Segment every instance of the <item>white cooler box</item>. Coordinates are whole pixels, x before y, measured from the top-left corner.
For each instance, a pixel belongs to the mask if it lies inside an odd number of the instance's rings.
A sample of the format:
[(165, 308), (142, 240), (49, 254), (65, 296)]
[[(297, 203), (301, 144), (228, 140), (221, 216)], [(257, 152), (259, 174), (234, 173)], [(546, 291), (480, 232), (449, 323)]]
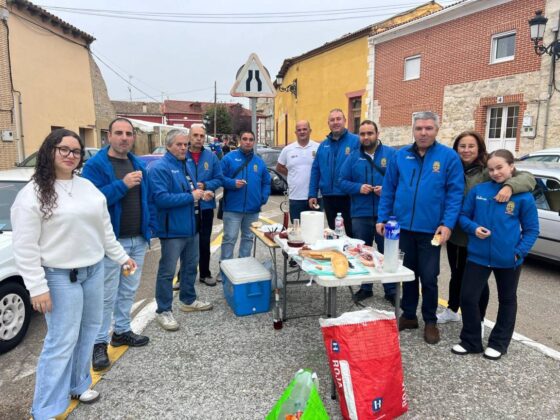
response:
[(233, 311), (238, 316), (243, 316), (257, 313), (268, 312), (270, 308), (271, 284), (271, 273), (257, 260), (253, 257), (247, 257), (245, 258), (232, 259), (222, 261), (220, 265), (225, 298)]

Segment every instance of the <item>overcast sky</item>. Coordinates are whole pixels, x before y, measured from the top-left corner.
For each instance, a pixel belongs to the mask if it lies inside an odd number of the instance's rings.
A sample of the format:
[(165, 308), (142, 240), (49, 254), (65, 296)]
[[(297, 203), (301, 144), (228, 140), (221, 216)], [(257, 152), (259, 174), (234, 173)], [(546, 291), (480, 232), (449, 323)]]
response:
[[(256, 53), (274, 78), (286, 58), (296, 56), (342, 36), (424, 3), (425, 1), (403, 0), (382, 1), (376, 0), (285, 0), (281, 2), (248, 0), (169, 1), (123, 0), (119, 1), (97, 0), (34, 0), (38, 5), (96, 38), (92, 46), (93, 53), (120, 74), (120, 78), (97, 58), (112, 100), (129, 100), (129, 85), (122, 78), (129, 80), (143, 92), (132, 87), (132, 100), (160, 100), (163, 92), (170, 99), (213, 101), (214, 81), (217, 81), (218, 101), (240, 101), (228, 95), (235, 80), (235, 74), (252, 52)], [(209, 14), (195, 18), (206, 22), (220, 21), (216, 24), (206, 23), (161, 22), (147, 20), (138, 20), (89, 15), (58, 10), (53, 7), (63, 7), (130, 12), (120, 15), (130, 17), (131, 12), (172, 13), (162, 18), (173, 20), (196, 20), (183, 14)], [(324, 20), (313, 22), (297, 23), (233, 24), (224, 22), (266, 22), (265, 13), (269, 21), (298, 20)], [(442, 6), (453, 4), (457, 0), (439, 0)], [(307, 13), (320, 11), (326, 12), (320, 16)], [(282, 17), (279, 13), (293, 13), (291, 17)], [(144, 14), (145, 19), (157, 19), (152, 15)], [(256, 14), (244, 18), (238, 14)], [(338, 20), (350, 16), (358, 18)], [(347, 10), (346, 14), (341, 14), (340, 9)]]

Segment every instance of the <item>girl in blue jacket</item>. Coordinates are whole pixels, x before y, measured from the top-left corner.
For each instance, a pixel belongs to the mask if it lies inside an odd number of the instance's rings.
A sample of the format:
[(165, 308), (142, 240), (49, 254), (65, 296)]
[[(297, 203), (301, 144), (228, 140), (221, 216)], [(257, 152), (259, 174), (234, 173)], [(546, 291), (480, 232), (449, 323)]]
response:
[(516, 293), (523, 260), (535, 242), (539, 233), (538, 214), (532, 194), (527, 192), (512, 195), (509, 201), (503, 203), (497, 202), (494, 198), (505, 182), (512, 177), (514, 171), (513, 156), (508, 150), (501, 149), (490, 153), (487, 163), (488, 172), (492, 181), (479, 184), (471, 190), (466, 198), (459, 220), (461, 226), (468, 236), (467, 261), (461, 293), (461, 308), (463, 316), (463, 328), (460, 335), (461, 342), (451, 349), (454, 354), (482, 353), (481, 324), (479, 307), (480, 295), (487, 284), (489, 276), (493, 272), (496, 279), (499, 305), (496, 323), (490, 335), (484, 357), (493, 360), (497, 360), (506, 353), (514, 331), (517, 308), (517, 298)]

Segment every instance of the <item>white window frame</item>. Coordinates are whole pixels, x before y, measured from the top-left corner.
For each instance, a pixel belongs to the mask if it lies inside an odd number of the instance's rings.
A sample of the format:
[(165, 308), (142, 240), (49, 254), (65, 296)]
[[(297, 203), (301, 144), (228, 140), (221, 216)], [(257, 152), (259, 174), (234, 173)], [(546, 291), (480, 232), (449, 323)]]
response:
[[(491, 42), (491, 49), (490, 64), (495, 64), (515, 60), (515, 53), (517, 38), (516, 30), (512, 30), (510, 31), (504, 32), (492, 35)], [(498, 40), (505, 37), (512, 36), (510, 35), (515, 35), (514, 50), (513, 55), (505, 57), (500, 58), (496, 58)]]
[[(403, 80), (405, 81), (412, 80), (416, 80), (420, 78), (421, 72), (421, 54), (413, 56), (407, 57), (404, 59)], [(418, 59), (418, 75), (414, 77), (407, 77), (407, 62)]]

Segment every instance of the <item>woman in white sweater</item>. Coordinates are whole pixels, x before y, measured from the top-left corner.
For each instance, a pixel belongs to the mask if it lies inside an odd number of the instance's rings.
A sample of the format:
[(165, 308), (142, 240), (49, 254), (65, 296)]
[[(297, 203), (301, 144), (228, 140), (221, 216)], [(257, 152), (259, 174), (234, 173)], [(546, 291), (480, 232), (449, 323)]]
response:
[(90, 365), (94, 340), (102, 321), (103, 293), (103, 259), (105, 255), (122, 265), (126, 264), (135, 270), (136, 264), (128, 256), (114, 235), (104, 197), (93, 184), (74, 174), (83, 163), (84, 145), (77, 133), (63, 129), (57, 129), (47, 136), (38, 153), (35, 171), (31, 181), (19, 193), (11, 209), (11, 219), (13, 227), (13, 243), (15, 262), (29, 292), (34, 309), (45, 314), (48, 330), (38, 364), (32, 414), (35, 420), (52, 418), (66, 410), (71, 397), (84, 402), (94, 402), (99, 396), (98, 392), (91, 389)]

